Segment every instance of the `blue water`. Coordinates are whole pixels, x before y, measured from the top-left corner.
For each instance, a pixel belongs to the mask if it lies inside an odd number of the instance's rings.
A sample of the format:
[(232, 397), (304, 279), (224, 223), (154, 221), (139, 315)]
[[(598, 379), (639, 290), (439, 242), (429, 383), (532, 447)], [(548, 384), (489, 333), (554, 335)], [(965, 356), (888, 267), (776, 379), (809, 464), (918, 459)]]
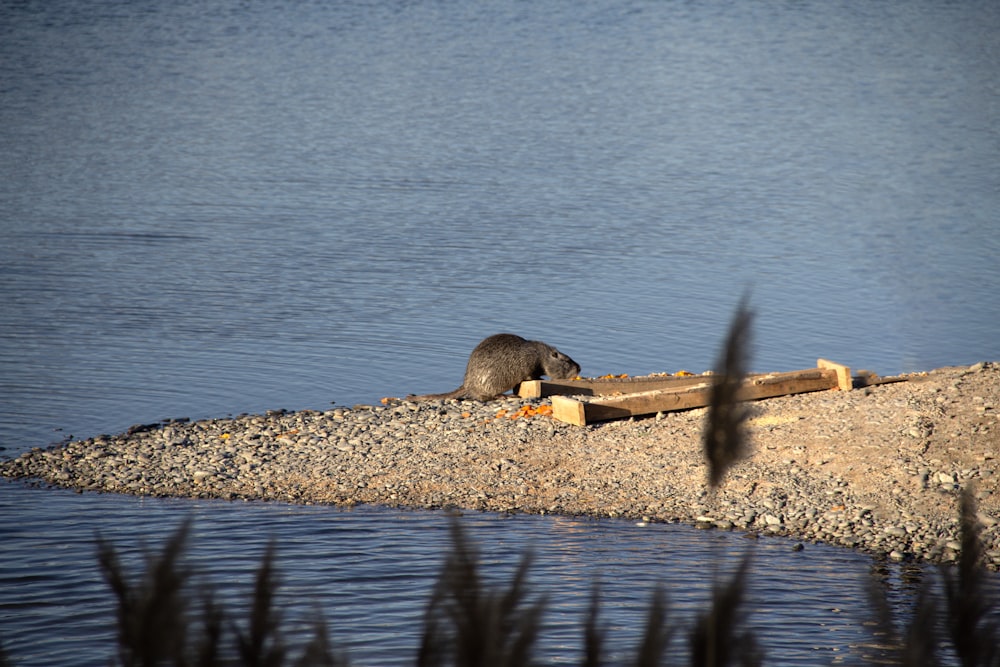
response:
[(81, 437), (158, 419), (373, 402), (383, 396), (448, 390), (459, 384), (468, 351), (484, 336), (506, 329), (558, 345), (594, 374), (708, 369), (737, 299), (749, 286), (757, 315), (754, 367), (762, 372), (809, 367), (821, 356), (884, 374), (1000, 358), (996, 288), (1000, 281), (1000, 127), (997, 123), (1000, 9), (993, 3), (884, 3), (864, 9), (836, 2), (731, 7), (725, 3), (496, 3), (475, 10), (439, 3), (204, 4), (184, 2), (127, 7), (102, 2), (5, 4), (2, 11), (0, 137), (0, 336), (0, 446), (18, 449), (70, 434)]
[[(113, 598), (96, 565), (96, 535), (114, 544), (133, 577), (140, 571), (143, 549), (157, 551), (185, 518), (193, 520), (187, 563), (202, 583), (208, 583), (233, 615), (246, 610), (255, 571), (271, 538), (276, 543), (280, 605), (291, 644), (300, 651), (311, 631), (317, 610), (326, 620), (334, 643), (347, 651), (355, 665), (414, 664), (427, 602), (450, 545), (449, 518), (441, 512), (403, 511), (364, 507), (347, 510), (326, 507), (130, 498), (47, 489), (12, 489), (4, 482), (0, 508), (7, 517), (46, 512), (45, 526), (16, 522), (0, 545), (0, 638), (19, 665), (104, 664), (114, 651)], [(735, 533), (708, 533), (684, 526), (636, 525), (628, 521), (467, 513), (458, 519), (479, 553), (484, 579), (496, 588), (508, 583), (523, 553), (534, 554), (528, 585), (529, 603), (544, 598), (546, 611), (537, 656), (549, 664), (579, 664), (583, 643), (582, 630), (594, 581), (601, 583), (601, 623), (606, 629), (608, 659), (619, 662), (635, 654), (654, 587), (663, 586), (675, 635), (670, 653), (676, 661), (687, 652), (684, 632), (707, 603), (713, 578), (727, 578), (747, 553), (753, 558), (744, 612), (772, 664), (832, 664), (840, 657), (872, 655), (871, 638), (863, 624), (871, 615), (866, 596), (870, 558), (842, 549), (814, 544), (797, 553), (788, 540), (769, 538), (751, 541)], [(887, 598), (905, 612), (913, 598), (917, 582), (901, 580), (897, 569), (883, 584)], [(931, 576), (911, 567), (909, 577)]]
[[(807, 368), (820, 356), (883, 374), (1000, 359), (1000, 217), (1000, 6), (993, 2), (776, 3), (582, 2), (407, 3), (67, 2), (0, 2), (0, 452), (4, 457), (61, 439), (121, 431), (137, 422), (374, 402), (384, 396), (450, 390), (459, 384), (468, 352), (485, 335), (505, 330), (552, 343), (580, 362), (586, 375), (708, 369), (739, 295), (749, 288), (756, 316), (753, 371)], [(153, 505), (101, 498), (119, 511), (124, 532), (141, 532)], [(20, 506), (16, 525), (44, 526), (59, 517), (44, 500)], [(90, 518), (42, 535), (81, 540), (94, 534)], [(0, 497), (22, 504), (20, 487), (1, 485)], [(80, 513), (94, 498), (70, 496)], [(179, 521), (188, 504), (162, 510)], [(532, 536), (544, 522), (517, 528)]]

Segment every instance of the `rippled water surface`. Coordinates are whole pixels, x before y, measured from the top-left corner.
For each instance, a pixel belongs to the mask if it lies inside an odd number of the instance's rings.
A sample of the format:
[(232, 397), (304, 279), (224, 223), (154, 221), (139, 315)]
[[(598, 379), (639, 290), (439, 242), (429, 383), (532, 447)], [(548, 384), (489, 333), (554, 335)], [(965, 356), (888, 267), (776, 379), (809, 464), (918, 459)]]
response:
[[(356, 665), (413, 664), (426, 602), (450, 545), (449, 518), (441, 512), (407, 512), (366, 507), (347, 510), (325, 507), (130, 498), (3, 485), (0, 506), (6, 516), (35, 516), (36, 523), (19, 522), (7, 529), (0, 551), (0, 630), (5, 646), (19, 665), (103, 664), (113, 649), (113, 599), (96, 566), (95, 535), (115, 543), (126, 566), (136, 573), (144, 547), (158, 549), (187, 516), (194, 521), (187, 562), (231, 609), (243, 609), (267, 542), (274, 539), (287, 625), (301, 646), (318, 609), (329, 624), (335, 643), (346, 649)], [(735, 533), (708, 533), (684, 526), (638, 526), (625, 521), (467, 513), (459, 521), (479, 550), (485, 579), (495, 585), (508, 581), (524, 552), (534, 552), (529, 589), (533, 600), (544, 595), (547, 609), (538, 654), (546, 662), (571, 664), (579, 660), (592, 582), (601, 583), (602, 620), (607, 629), (609, 659), (621, 660), (634, 653), (654, 587), (664, 586), (673, 623), (681, 633), (707, 601), (713, 575), (728, 576), (746, 553), (753, 557), (746, 611), (771, 664), (825, 664), (870, 652), (871, 638), (862, 624), (869, 618), (865, 588), (871, 560), (843, 549), (812, 544), (797, 553), (789, 541), (770, 538), (750, 541)], [(886, 571), (884, 582), (890, 600), (904, 610), (911, 602), (922, 570), (901, 571), (898, 567)], [(677, 635), (672, 654), (684, 655), (685, 641)]]
[[(1000, 40), (1000, 5), (994, 2), (774, 3), (664, 2), (263, 2), (79, 3), (56, 0), (0, 5), (0, 457), (69, 437), (86, 437), (170, 417), (218, 417), (245, 412), (374, 402), (383, 396), (450, 390), (459, 384), (468, 352), (484, 335), (507, 330), (558, 345), (592, 375), (710, 368), (733, 306), (748, 287), (756, 313), (754, 371), (811, 367), (820, 356), (885, 374), (999, 358), (1000, 220)], [(165, 502), (68, 495), (0, 485), (5, 576), (27, 577), (37, 588), (5, 606), (4, 636), (63, 614), (60, 629), (77, 639), (47, 650), (76, 650), (103, 621), (88, 542), (98, 528), (127, 541), (144, 534), (159, 537), (192, 512), (200, 535), (194, 557), (216, 551), (239, 561), (231, 573), (246, 573), (270, 533), (282, 535), (291, 589), (341, 595), (328, 569), (376, 560), (364, 550), (338, 563), (311, 552), (318, 524), (336, 541), (374, 531), (387, 542), (384, 570), (399, 573), (418, 560), (425, 569), (399, 584), (426, 591), (440, 545), (406, 539), (425, 520), (440, 541), (446, 521), (440, 516), (269, 506)], [(629, 609), (646, 599), (618, 586), (647, 572), (687, 583), (705, 560), (695, 551), (668, 559), (675, 531), (565, 520), (478, 518), (475, 525), (563, 554), (602, 553), (629, 573), (607, 592)], [(381, 621), (349, 627), (355, 614), (321, 603), (359, 648), (398, 656), (395, 640), (363, 636), (416, 613), (411, 599), (378, 605)], [(800, 614), (784, 611), (808, 592), (759, 609), (763, 623), (796, 622), (813, 628), (770, 638), (809, 651), (796, 637), (840, 626), (821, 603)], [(808, 560), (816, 575), (838, 571), (829, 595), (850, 597), (868, 562), (834, 552)], [(761, 549), (760, 582), (792, 555)], [(577, 584), (556, 590), (578, 602), (589, 588)]]
[(1000, 10), (995, 3), (882, 3), (864, 10), (839, 2), (749, 4), (649, 2), (498, 2), (476, 9), (441, 3), (210, 3), (186, 1), (130, 7), (109, 3), (5, 3), (0, 10), (0, 232), (0, 392), (0, 446), (20, 448), (71, 434), (81, 437), (167, 417), (197, 417), (375, 401), (382, 396), (448, 390), (459, 385), (467, 353), (485, 335), (508, 330), (558, 345), (592, 374), (709, 369), (731, 310), (749, 285), (757, 313), (755, 369), (770, 371), (809, 367), (819, 355), (885, 374), (1000, 358), (996, 289), (1000, 281), (1000, 129), (995, 121), (1000, 99)]

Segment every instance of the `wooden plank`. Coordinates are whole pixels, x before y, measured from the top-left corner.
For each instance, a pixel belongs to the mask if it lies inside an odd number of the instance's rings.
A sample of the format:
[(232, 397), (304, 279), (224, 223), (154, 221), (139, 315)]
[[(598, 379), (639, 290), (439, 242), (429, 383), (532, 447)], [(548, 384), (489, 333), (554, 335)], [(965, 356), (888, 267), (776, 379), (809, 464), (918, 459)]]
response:
[[(573, 398), (556, 395), (552, 396), (554, 417), (572, 424), (581, 425), (598, 421), (644, 415), (653, 413), (689, 409), (708, 406), (711, 396), (712, 376), (700, 376), (700, 383), (688, 386), (644, 391), (619, 395)], [(816, 368), (789, 372), (747, 376), (738, 395), (739, 400), (756, 400), (790, 394), (832, 389), (839, 385), (837, 370)]]
[(850, 368), (846, 366), (821, 358), (817, 360), (817, 367), (824, 369), (830, 369), (835, 371), (837, 377), (839, 390), (850, 391), (853, 387), (853, 381)]
[(784, 395), (832, 389), (838, 387), (838, 379), (836, 373), (833, 369), (808, 369), (800, 371), (795, 371), (748, 377), (744, 382), (738, 396), (739, 400), (756, 400)]
[(611, 396), (603, 396), (579, 399), (557, 395), (552, 396), (553, 416), (557, 419), (578, 425), (663, 411), (674, 411), (707, 406), (711, 385), (703, 380), (700, 385), (666, 390), (656, 390)]
[(712, 376), (700, 375), (690, 376), (655, 376), (632, 378), (601, 378), (566, 380), (530, 380), (521, 383), (517, 394), (523, 398), (536, 398), (557, 395), (578, 395), (593, 396), (613, 394), (631, 393), (650, 390), (691, 386), (706, 382)]
[(584, 402), (560, 395), (553, 395), (552, 399), (553, 417), (561, 421), (575, 425), (582, 426), (587, 424), (587, 420)]
[[(712, 375), (696, 375), (692, 376), (660, 376), (629, 378), (616, 378), (561, 380), (534, 380), (522, 382), (517, 395), (523, 398), (536, 398), (557, 395), (590, 396), (599, 396), (629, 394), (662, 389), (673, 389), (696, 386), (712, 381)], [(811, 381), (823, 373), (823, 377), (833, 377), (832, 372), (819, 369), (806, 369), (804, 370), (766, 374), (749, 374), (746, 379), (751, 380), (762, 378), (761, 382), (767, 383), (781, 382), (798, 378)], [(838, 386), (834, 381), (832, 387), (820, 386), (818, 389), (826, 389)], [(802, 391), (813, 391), (817, 389), (807, 388)]]
[[(552, 396), (553, 416), (565, 422), (580, 425), (605, 420), (702, 407), (709, 405), (713, 375), (547, 381), (534, 381), (522, 383), (521, 395), (527, 397)], [(817, 359), (817, 368), (769, 374), (752, 374), (745, 377), (737, 398), (743, 401), (832, 389), (849, 390), (856, 386), (860, 387), (891, 382), (906, 381), (906, 377), (882, 378), (869, 371), (860, 371), (858, 377), (852, 377), (850, 367), (824, 359)], [(574, 398), (562, 394), (573, 394)]]

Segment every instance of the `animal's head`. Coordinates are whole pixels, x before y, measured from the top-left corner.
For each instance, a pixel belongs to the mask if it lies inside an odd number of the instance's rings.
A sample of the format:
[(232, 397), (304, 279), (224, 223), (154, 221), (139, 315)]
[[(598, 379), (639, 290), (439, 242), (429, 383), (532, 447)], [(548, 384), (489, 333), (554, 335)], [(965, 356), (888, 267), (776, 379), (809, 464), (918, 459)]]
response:
[(546, 375), (553, 379), (569, 379), (577, 376), (580, 371), (580, 366), (572, 359), (567, 355), (554, 348), (550, 347), (543, 359), (543, 366)]

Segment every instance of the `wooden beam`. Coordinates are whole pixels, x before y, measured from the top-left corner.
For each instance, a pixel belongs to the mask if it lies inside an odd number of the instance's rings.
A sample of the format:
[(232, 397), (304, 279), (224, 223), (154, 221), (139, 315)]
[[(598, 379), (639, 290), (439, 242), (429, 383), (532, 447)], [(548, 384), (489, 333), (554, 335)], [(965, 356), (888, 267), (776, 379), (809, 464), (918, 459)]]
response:
[(785, 395), (832, 389), (838, 387), (838, 381), (835, 371), (828, 369), (808, 369), (804, 370), (746, 377), (738, 395), (739, 400), (755, 400)]
[[(587, 425), (586, 402), (559, 395), (552, 396), (553, 416), (554, 418), (564, 422), (579, 426)], [(595, 420), (591, 418), (591, 422)]]
[[(686, 385), (613, 395), (568, 397), (553, 394), (553, 417), (572, 424), (581, 425), (598, 421), (644, 415), (659, 412), (682, 410), (708, 406), (711, 395), (713, 376), (697, 376), (697, 382), (690, 382)], [(843, 369), (847, 369), (847, 377), (850, 378), (849, 368), (835, 364), (829, 368), (818, 368), (780, 373), (750, 375), (746, 377), (738, 394), (739, 401), (756, 400), (784, 395), (832, 389), (842, 386)]]
[(821, 358), (817, 360), (817, 367), (821, 368), (835, 370), (839, 389), (845, 391), (850, 391), (853, 387), (853, 381), (850, 368), (846, 366)]
[(703, 379), (700, 384), (676, 389), (656, 390), (611, 396), (603, 396), (577, 399), (556, 395), (552, 397), (553, 405), (553, 416), (557, 419), (578, 425), (647, 414), (663, 411), (674, 411), (699, 407), (707, 405), (711, 384)]
[(536, 398), (554, 395), (576, 395), (595, 396), (691, 386), (709, 381), (711, 375), (691, 375), (687, 376), (651, 376), (635, 378), (600, 378), (565, 380), (531, 380), (522, 382), (517, 393), (521, 398)]
[[(522, 382), (517, 393), (521, 398), (537, 398), (555, 395), (594, 396), (620, 395), (664, 389), (676, 389), (695, 386), (710, 382), (713, 376), (709, 374), (688, 376), (652, 376), (633, 378), (607, 378), (564, 380), (534, 380)], [(747, 374), (747, 380), (765, 384), (800, 379), (811, 381), (819, 377), (821, 368), (782, 373), (756, 374)], [(823, 377), (834, 377), (833, 373), (839, 369), (846, 371), (846, 377), (850, 380), (850, 371), (847, 367), (824, 360), (820, 360), (831, 366), (824, 373)], [(819, 386), (820, 390), (839, 386), (839, 379), (831, 387)], [(818, 389), (804, 389), (804, 391), (813, 391)], [(787, 393), (801, 393), (796, 391)]]

